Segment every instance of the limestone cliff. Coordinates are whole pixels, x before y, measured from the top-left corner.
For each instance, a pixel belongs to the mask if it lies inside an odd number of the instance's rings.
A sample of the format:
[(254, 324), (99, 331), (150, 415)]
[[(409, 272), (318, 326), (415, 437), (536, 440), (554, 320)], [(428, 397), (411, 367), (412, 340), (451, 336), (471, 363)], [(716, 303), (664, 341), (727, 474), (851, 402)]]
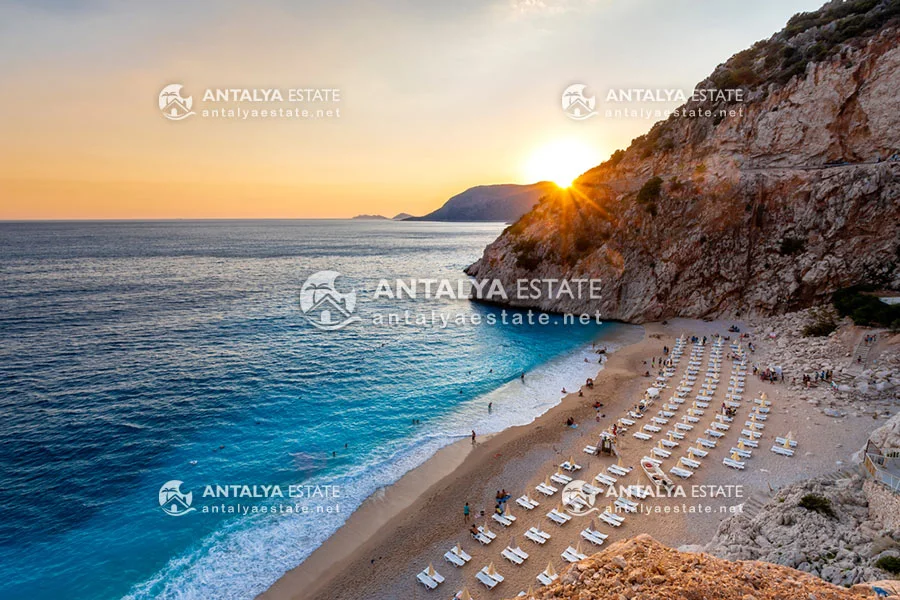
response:
[(542, 297), (509, 303), (563, 312), (600, 312), (604, 317), (638, 322), (675, 316), (698, 317), (785, 312), (819, 302), (840, 287), (864, 282), (900, 287), (900, 1), (853, 0), (829, 3), (818, 11), (794, 16), (783, 31), (736, 55), (716, 69), (697, 89), (742, 89), (743, 99), (690, 100), (681, 108), (688, 116), (670, 116), (603, 164), (583, 174), (571, 190), (550, 194), (493, 242), (466, 272), (480, 279), (497, 278), (513, 288), (515, 280), (525, 278), (602, 278), (604, 294), (597, 300)]

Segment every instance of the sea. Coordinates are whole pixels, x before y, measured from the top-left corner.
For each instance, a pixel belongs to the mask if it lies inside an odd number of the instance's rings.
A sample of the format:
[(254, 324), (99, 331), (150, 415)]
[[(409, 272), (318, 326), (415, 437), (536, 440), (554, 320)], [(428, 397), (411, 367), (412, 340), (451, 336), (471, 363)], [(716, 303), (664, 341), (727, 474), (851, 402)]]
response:
[[(344, 220), (0, 222), (0, 569), (0, 599), (252, 599), (321, 545), (369, 495), (376, 494), (453, 441), (530, 422), (560, 401), (562, 388), (575, 389), (600, 368), (592, 343), (613, 349), (640, 336), (634, 327), (613, 323), (570, 324), (553, 314), (546, 324), (525, 320), (526, 313), (449, 297), (374, 297), (381, 280), (467, 279), (463, 271), (503, 229), (503, 223), (458, 224)], [(323, 271), (340, 274), (331, 282), (353, 314), (348, 324), (338, 311), (321, 318), (303, 311), (306, 278)], [(417, 322), (406, 315), (456, 314), (460, 323)], [(178, 492), (179, 505), (170, 504), (172, 488)], [(376, 320), (392, 313), (405, 318)]]

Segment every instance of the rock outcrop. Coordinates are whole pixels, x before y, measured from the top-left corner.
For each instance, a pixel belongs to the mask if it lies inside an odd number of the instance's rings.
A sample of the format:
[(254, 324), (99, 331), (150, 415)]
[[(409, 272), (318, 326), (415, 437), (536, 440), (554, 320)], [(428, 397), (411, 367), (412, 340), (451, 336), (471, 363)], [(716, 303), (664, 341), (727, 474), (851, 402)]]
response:
[(525, 185), (509, 184), (488, 185), (472, 187), (446, 201), (440, 208), (422, 217), (408, 217), (403, 220), (416, 221), (443, 221), (466, 222), (491, 221), (513, 222), (533, 208), (543, 196), (559, 189), (553, 182), (539, 182), (534, 184)]
[(807, 574), (785, 567), (753, 561), (730, 562), (705, 554), (682, 553), (663, 546), (646, 534), (632, 539), (619, 541), (603, 551), (577, 563), (561, 574), (557, 582), (532, 593), (531, 598), (538, 600), (572, 600), (591, 599), (630, 600), (808, 600), (844, 600), (876, 597), (870, 588), (862, 586), (850, 590), (837, 587)]
[(569, 313), (600, 313), (604, 318), (640, 322), (677, 316), (700, 317), (779, 313), (820, 303), (838, 288), (863, 283), (900, 288), (900, 70), (900, 4), (896, 0), (832, 2), (816, 12), (795, 16), (782, 32), (738, 54), (719, 67), (697, 89), (741, 89), (743, 99), (693, 99), (605, 163), (580, 176), (571, 190), (552, 193), (500, 236), (466, 272), (479, 279), (500, 279), (509, 290), (521, 279), (602, 279), (602, 298), (541, 295), (509, 299), (509, 304)]

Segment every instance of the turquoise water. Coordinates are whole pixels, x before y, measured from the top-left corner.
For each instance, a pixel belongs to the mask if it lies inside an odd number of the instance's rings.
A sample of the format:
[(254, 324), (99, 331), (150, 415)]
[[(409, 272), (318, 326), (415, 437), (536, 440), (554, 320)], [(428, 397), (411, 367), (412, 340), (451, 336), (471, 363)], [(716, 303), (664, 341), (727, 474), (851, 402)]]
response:
[[(501, 231), (503, 225), (328, 221), (129, 222), (125, 223), (0, 223), (0, 327), (3, 341), (0, 350), (0, 484), (5, 514), (0, 523), (0, 598), (253, 598), (322, 543), (364, 499), (473, 428), (482, 434), (529, 421), (559, 401), (561, 386), (573, 387), (596, 372), (595, 356), (585, 349), (592, 340), (622, 341), (630, 329), (612, 324), (578, 326), (551, 325), (373, 326), (372, 317), (382, 311), (446, 312), (497, 316), (501, 310), (460, 300), (371, 300), (379, 278), (464, 278), (462, 272)], [(201, 497), (205, 484), (288, 485), (305, 483), (338, 486), (340, 513), (243, 516), (201, 513), (212, 501)], [(315, 329), (297, 307), (303, 279), (322, 269), (342, 272), (338, 284), (357, 290), (359, 322), (337, 331)], [(183, 480), (182, 492), (192, 492), (195, 512), (178, 517), (167, 516), (158, 503), (159, 488), (169, 480)], [(275, 500), (251, 499), (245, 505), (272, 505)]]

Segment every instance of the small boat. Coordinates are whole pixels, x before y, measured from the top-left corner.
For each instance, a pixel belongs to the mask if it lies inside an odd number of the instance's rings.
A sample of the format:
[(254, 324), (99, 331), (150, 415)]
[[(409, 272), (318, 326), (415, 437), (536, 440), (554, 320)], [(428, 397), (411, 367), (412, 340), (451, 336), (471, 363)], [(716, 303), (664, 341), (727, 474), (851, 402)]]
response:
[(673, 482), (662, 470), (658, 465), (657, 462), (646, 457), (641, 460), (641, 466), (645, 473), (653, 484), (655, 486), (664, 488), (667, 492), (671, 492), (675, 487)]

